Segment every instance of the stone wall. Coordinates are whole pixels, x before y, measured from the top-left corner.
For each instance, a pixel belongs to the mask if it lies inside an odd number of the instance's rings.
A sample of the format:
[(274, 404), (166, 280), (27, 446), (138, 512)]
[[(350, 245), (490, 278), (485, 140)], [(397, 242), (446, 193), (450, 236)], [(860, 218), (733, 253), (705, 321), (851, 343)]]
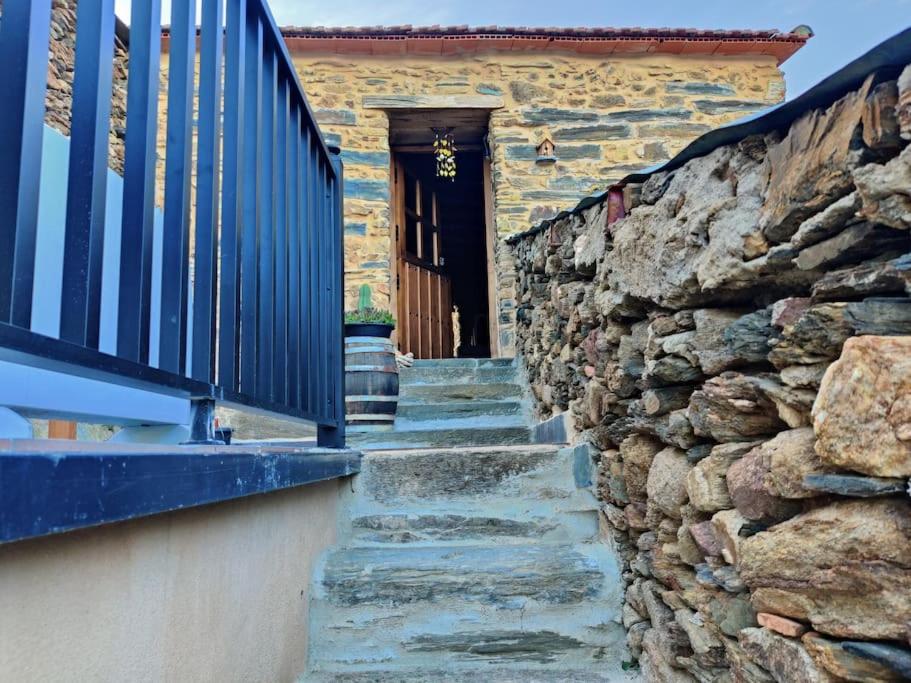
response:
[[(53, 0), (50, 30), (49, 55), (45, 122), (66, 136), (70, 136), (70, 121), (72, 105), (72, 92), (74, 72), (77, 0)], [(116, 38), (113, 72), (111, 107), (111, 122), (109, 132), (109, 167), (122, 175), (126, 118), (126, 98), (128, 63), (128, 52), (123, 43)]]
[[(632, 171), (669, 158), (696, 136), (720, 124), (782, 100), (784, 92), (783, 79), (774, 58), (762, 56), (730, 58), (657, 55), (609, 58), (595, 55), (495, 52), (446, 58), (421, 57), (383, 58), (366, 55), (336, 55), (292, 54), (300, 79), (325, 133), (342, 146), (346, 178), (346, 272), (349, 303), (362, 283), (371, 284), (383, 306), (391, 295), (388, 118), (382, 108), (369, 108), (371, 97), (395, 95), (397, 100), (418, 96), (484, 96), (499, 98), (501, 106), (491, 112), (490, 123), (496, 230), (501, 237), (518, 232)], [(509, 260), (498, 263), (499, 296), (502, 318), (501, 351), (511, 356), (515, 295)], [(557, 162), (548, 166), (535, 164), (535, 147), (547, 136), (555, 142)]]
[(911, 453), (911, 65), (898, 80), (870, 80), (824, 110), (808, 112), (785, 131), (751, 137), (624, 189), (626, 216), (609, 224), (605, 204), (560, 221), (514, 245), (519, 295), (518, 342), (542, 418), (565, 412), (600, 464), (599, 488), (609, 540), (623, 557), (629, 649), (649, 681), (889, 681), (911, 678), (911, 502), (908, 497)]

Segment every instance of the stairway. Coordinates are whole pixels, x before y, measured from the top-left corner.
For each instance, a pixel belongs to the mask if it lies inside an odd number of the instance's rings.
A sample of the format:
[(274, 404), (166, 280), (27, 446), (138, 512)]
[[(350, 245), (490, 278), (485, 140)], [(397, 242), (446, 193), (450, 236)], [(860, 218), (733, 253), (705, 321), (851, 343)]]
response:
[(449, 359), (445, 360), (416, 360), (413, 367), (401, 370), (399, 405), (393, 431), (368, 431), (348, 431), (347, 442), (351, 448), (380, 450), (389, 449), (519, 444), (528, 443), (531, 438), (529, 426), (530, 407), (514, 361), (510, 359)]
[(619, 622), (621, 598), (617, 562), (608, 546), (598, 541), (597, 504), (591, 489), (592, 463), (587, 447), (531, 443), (530, 414), (514, 362), (499, 360), (420, 361), (402, 373), (401, 401), (395, 431), (360, 434), (349, 440), (365, 451), (361, 473), (354, 479), (338, 534), (345, 543), (328, 551), (317, 567), (311, 592), (309, 672), (303, 680), (347, 682), (440, 681), (574, 681), (628, 681), (631, 675), (621, 671), (625, 633)]

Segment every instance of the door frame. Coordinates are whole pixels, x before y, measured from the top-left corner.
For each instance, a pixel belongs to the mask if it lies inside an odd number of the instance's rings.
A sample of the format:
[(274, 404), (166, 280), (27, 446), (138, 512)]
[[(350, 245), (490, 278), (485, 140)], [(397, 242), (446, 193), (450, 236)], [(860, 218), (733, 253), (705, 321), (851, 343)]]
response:
[(499, 315), (496, 258), (496, 243), (497, 243), (494, 206), (494, 191), (490, 156), (485, 155), (482, 160), (483, 170), (485, 231), (487, 274), (488, 304), (489, 340), (491, 358), (500, 358), (499, 337)]
[[(488, 300), (488, 317), (490, 352), (490, 358), (500, 358), (498, 282), (496, 263), (496, 249), (497, 243), (495, 213), (495, 192), (493, 181), (491, 158), (485, 155), (482, 160), (483, 166), (482, 177), (484, 210)], [(404, 227), (404, 201), (400, 199), (401, 186), (397, 181), (397, 153), (431, 151), (431, 148), (403, 147), (390, 147), (389, 185), (390, 189), (390, 271), (390, 291), (394, 300), (397, 321), (404, 319), (404, 303), (400, 292), (405, 275), (404, 270), (404, 233)], [(401, 349), (398, 325), (392, 337), (397, 347)], [(439, 241), (443, 243), (443, 235)]]

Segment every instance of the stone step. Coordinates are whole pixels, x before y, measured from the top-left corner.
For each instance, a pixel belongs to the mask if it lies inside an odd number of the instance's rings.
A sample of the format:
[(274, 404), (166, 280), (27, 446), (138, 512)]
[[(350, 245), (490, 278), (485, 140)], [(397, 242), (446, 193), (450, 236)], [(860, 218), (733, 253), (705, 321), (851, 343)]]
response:
[(620, 594), (617, 566), (605, 544), (545, 544), (541, 543), (516, 546), (459, 546), (439, 545), (423, 547), (343, 547), (329, 552), (317, 574), (317, 599), (338, 608), (400, 608), (406, 605), (434, 606), (448, 600), (451, 604), (510, 611), (532, 603), (555, 606), (575, 605), (582, 609), (596, 598)]
[(518, 379), (517, 369), (512, 366), (471, 367), (453, 366), (440, 366), (422, 365), (409, 368), (402, 368), (399, 373), (400, 384), (457, 384), (480, 383), (517, 383)]
[(422, 430), (437, 430), (478, 428), (479, 429), (502, 428), (511, 428), (515, 427), (528, 429), (528, 420), (524, 413), (499, 415), (494, 414), (476, 413), (475, 414), (451, 415), (426, 415), (418, 419), (396, 415), (393, 432), (408, 432)]
[(360, 473), (353, 482), (357, 513), (391, 510), (477, 511), (479, 516), (498, 502), (522, 510), (524, 504), (539, 500), (552, 505), (557, 502), (570, 500), (575, 493), (582, 490), (589, 494), (592, 464), (587, 449), (547, 445), (520, 445), (510, 446), (479, 447), (449, 450), (437, 449), (399, 450), (364, 454)]
[(461, 402), (453, 401), (442, 403), (431, 403), (408, 401), (399, 401), (396, 420), (416, 421), (430, 419), (434, 420), (470, 417), (481, 415), (490, 416), (513, 415), (521, 415), (525, 420), (525, 407), (522, 402), (514, 400), (491, 401), (478, 400)]
[(497, 367), (516, 367), (516, 362), (514, 358), (498, 358), (494, 359), (488, 358), (450, 358), (446, 359), (416, 359), (413, 363), (413, 368), (436, 367), (480, 368), (478, 369)]
[(588, 669), (542, 669), (514, 668), (506, 669), (487, 666), (477, 669), (452, 671), (439, 669), (397, 670), (386, 669), (339, 673), (313, 673), (300, 680), (309, 683), (476, 683), (480, 680), (491, 683), (629, 683), (642, 680), (638, 670), (624, 671), (619, 665), (597, 661)]
[(506, 501), (484, 505), (482, 510), (462, 509), (452, 506), (442, 509), (437, 506), (418, 510), (364, 511), (356, 516), (345, 530), (345, 537), (350, 539), (349, 545), (359, 546), (392, 544), (409, 545), (425, 545), (440, 543), (451, 545), (504, 544), (525, 544), (533, 542), (589, 542), (597, 540), (599, 532), (597, 502), (593, 497), (580, 493), (572, 498), (573, 504), (563, 499), (558, 507), (551, 503)]
[(514, 426), (479, 428), (475, 426), (447, 428), (436, 426), (417, 428), (405, 430), (359, 432), (349, 431), (346, 435), (346, 444), (349, 448), (368, 450), (395, 450), (407, 448), (443, 448), (477, 446), (497, 444), (518, 444), (529, 443), (532, 438), (532, 431), (528, 426)]
[(440, 403), (447, 402), (467, 402), (477, 400), (517, 400), (522, 398), (523, 389), (519, 384), (511, 383), (473, 383), (467, 382), (463, 384), (403, 384), (400, 388), (400, 398), (408, 402)]
[(462, 667), (529, 665), (565, 669), (575, 666), (583, 669), (601, 659), (622, 655), (625, 634), (617, 620), (621, 603), (621, 582), (617, 564), (610, 550), (603, 544), (536, 544), (522, 545), (397, 547), (385, 548), (343, 548), (329, 553), (318, 567), (311, 605), (311, 663), (316, 671), (355, 671), (390, 665), (399, 671), (431, 666), (454, 672)]

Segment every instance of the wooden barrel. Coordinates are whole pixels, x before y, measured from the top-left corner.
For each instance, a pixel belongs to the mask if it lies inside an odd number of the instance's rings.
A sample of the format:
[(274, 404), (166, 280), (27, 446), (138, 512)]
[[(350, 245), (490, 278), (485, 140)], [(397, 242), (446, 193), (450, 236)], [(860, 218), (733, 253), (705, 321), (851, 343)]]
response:
[(394, 345), (388, 338), (376, 337), (345, 337), (345, 378), (346, 424), (367, 431), (392, 429), (398, 403), (399, 381)]

